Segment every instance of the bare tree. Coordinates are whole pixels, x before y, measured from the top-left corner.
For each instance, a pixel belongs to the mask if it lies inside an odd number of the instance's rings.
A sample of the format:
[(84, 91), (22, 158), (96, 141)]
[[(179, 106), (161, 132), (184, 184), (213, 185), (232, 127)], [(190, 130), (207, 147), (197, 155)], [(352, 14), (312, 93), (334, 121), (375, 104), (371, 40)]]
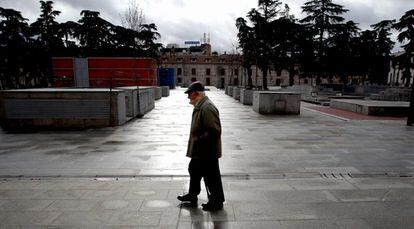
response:
[(138, 0), (130, 0), (128, 6), (128, 7), (125, 11), (121, 16), (121, 21), (123, 26), (138, 32), (142, 30), (142, 25), (146, 23), (146, 19), (142, 9), (139, 5), (137, 1)]

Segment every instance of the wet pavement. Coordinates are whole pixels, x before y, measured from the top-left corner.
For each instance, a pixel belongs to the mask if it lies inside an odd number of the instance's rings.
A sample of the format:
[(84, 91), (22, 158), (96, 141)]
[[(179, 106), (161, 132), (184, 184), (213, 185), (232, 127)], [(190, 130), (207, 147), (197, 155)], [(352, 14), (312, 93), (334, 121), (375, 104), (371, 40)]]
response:
[[(220, 110), (222, 126), (223, 157), (220, 163), (226, 198), (224, 210), (212, 213), (204, 212), (200, 208), (190, 208), (180, 205), (175, 196), (186, 192), (188, 185), (187, 165), (189, 160), (185, 155), (192, 110), (182, 88), (171, 91), (170, 96), (157, 101), (155, 109), (140, 119), (136, 119), (118, 127), (73, 131), (22, 133), (0, 132), (0, 227), (11, 228), (22, 226), (42, 228), (48, 226), (75, 228), (125, 227), (154, 228), (414, 228), (414, 128), (405, 126), (405, 119), (350, 119), (325, 113), (314, 105), (303, 103), (300, 116), (261, 115), (213, 87), (207, 94)], [(204, 191), (200, 196), (200, 203), (207, 200)]]

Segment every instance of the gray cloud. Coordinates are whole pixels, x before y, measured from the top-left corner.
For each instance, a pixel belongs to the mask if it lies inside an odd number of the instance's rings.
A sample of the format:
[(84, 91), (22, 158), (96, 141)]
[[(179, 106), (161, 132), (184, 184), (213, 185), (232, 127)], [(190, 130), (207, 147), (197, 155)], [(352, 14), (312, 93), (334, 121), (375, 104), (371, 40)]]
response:
[[(252, 8), (257, 6), (257, 1), (253, 0), (229, 0), (216, 2), (216, 0), (211, 0), (207, 2), (203, 0), (140, 0), (138, 2), (143, 10), (149, 22), (153, 22), (158, 26), (158, 30), (162, 37), (160, 41), (164, 44), (171, 43), (178, 43), (183, 44), (184, 40), (199, 40), (203, 35), (203, 33), (210, 33), (213, 49), (220, 52), (231, 51), (237, 40), (237, 30), (235, 26), (235, 21), (237, 17), (246, 17), (247, 12)], [(407, 11), (414, 8), (414, 1), (410, 0), (334, 0), (335, 3), (343, 5), (350, 10), (344, 17), (348, 20), (352, 20), (359, 24), (362, 29), (369, 29), (370, 25), (385, 19), (398, 19)], [(129, 0), (55, 0), (54, 8), (63, 12), (58, 18), (58, 21), (62, 22), (70, 20), (75, 21), (80, 19), (80, 12), (85, 9), (90, 10), (99, 11), (102, 17), (114, 24), (120, 24), (120, 16), (126, 8)], [(40, 3), (36, 0), (1, 0), (0, 6), (6, 8), (12, 8), (22, 12), (23, 16), (27, 18), (32, 22), (40, 15)], [(304, 18), (301, 7), (307, 0), (285, 0), (284, 2), (289, 4), (292, 13), (298, 18)]]

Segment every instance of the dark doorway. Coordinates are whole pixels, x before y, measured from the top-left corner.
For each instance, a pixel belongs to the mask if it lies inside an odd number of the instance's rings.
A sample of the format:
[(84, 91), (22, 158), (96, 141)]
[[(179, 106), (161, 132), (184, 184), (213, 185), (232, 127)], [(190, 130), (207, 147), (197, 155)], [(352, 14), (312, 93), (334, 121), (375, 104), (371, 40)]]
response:
[(280, 86), (281, 82), (281, 80), (280, 79), (276, 79), (276, 86)]

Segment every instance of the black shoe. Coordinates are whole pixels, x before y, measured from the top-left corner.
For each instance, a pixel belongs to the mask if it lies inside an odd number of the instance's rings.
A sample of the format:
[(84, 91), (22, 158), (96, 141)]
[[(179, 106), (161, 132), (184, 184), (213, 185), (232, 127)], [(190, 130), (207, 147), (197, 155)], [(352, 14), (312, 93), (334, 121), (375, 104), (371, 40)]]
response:
[(209, 202), (205, 204), (202, 204), (202, 210), (207, 211), (217, 211), (222, 209), (223, 207), (223, 203), (219, 202)]
[(198, 197), (190, 194), (185, 194), (187, 195), (177, 196), (177, 199), (183, 202), (189, 202), (194, 205), (197, 205), (198, 198), (196, 198)]

